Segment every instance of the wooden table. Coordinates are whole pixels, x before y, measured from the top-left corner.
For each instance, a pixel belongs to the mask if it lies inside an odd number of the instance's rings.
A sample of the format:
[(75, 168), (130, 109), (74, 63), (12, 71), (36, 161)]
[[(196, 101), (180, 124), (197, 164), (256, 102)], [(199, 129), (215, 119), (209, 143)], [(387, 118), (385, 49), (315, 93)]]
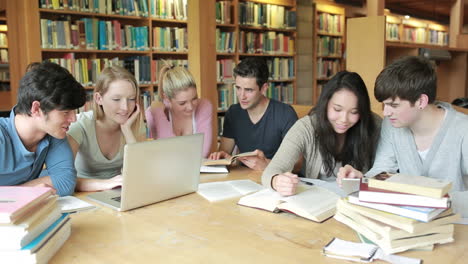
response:
[[(72, 215), (72, 234), (65, 244), (53, 258), (50, 263), (113, 263), (255, 263), (352, 263), (342, 260), (328, 258), (321, 255), (321, 248), (334, 237), (349, 240), (357, 241), (356, 232), (331, 218), (323, 223), (317, 223), (286, 213), (277, 214), (236, 205), (237, 199), (211, 203), (195, 193), (185, 196), (126, 212), (118, 212), (97, 204), (97, 209)], [(400, 255), (424, 259), (424, 263), (468, 263), (468, 226), (456, 225), (454, 243), (436, 246), (433, 252), (405, 252)], [(247, 179), (260, 182), (260, 173), (243, 168), (236, 168), (228, 175), (201, 175), (201, 182)], [(82, 192), (79, 197), (91, 202)]]

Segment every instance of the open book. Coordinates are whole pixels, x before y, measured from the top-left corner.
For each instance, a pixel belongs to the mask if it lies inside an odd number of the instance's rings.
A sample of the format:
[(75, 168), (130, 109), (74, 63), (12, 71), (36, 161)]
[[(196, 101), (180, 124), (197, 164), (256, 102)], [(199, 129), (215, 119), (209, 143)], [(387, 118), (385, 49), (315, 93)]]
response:
[(230, 181), (212, 182), (199, 184), (197, 193), (209, 201), (212, 202), (220, 201), (244, 195), (261, 190), (264, 187), (250, 180), (234, 180)]
[(336, 194), (324, 188), (316, 186), (302, 186), (303, 190), (292, 196), (284, 197), (275, 191), (268, 189), (263, 190), (250, 195), (245, 196), (240, 199), (238, 204), (241, 205), (266, 210), (272, 212), (286, 211), (316, 222), (321, 222), (334, 215), (337, 201), (340, 197)]
[(241, 157), (252, 156), (256, 156), (255, 152), (246, 152), (244, 153), (240, 153), (236, 155), (231, 156), (229, 159), (209, 160), (204, 160), (203, 164), (202, 164), (203, 166), (220, 165), (231, 165), (237, 158)]

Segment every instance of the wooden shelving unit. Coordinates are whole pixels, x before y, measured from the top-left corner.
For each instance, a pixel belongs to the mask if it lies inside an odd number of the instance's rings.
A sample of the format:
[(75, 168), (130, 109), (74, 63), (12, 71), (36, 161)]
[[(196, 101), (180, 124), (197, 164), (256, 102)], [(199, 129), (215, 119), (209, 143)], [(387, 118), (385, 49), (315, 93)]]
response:
[(404, 43), (398, 39), (387, 40), (388, 36), (387, 30), (389, 21), (394, 21), (394, 18), (382, 16), (369, 17), (348, 19), (347, 50), (346, 70), (358, 72), (364, 80), (368, 89), (371, 102), (372, 110), (377, 113), (382, 113), (382, 105), (374, 98), (374, 85), (376, 77), (384, 67), (396, 59), (405, 56), (411, 55), (415, 56), (419, 55), (420, 48), (441, 49), (449, 51), (451, 55), (451, 60), (438, 61), (436, 65), (438, 81), (437, 100), (450, 102), (459, 97), (466, 97), (467, 86), (468, 82), (466, 74), (468, 69), (468, 49), (464, 48), (451, 47), (440, 45), (431, 45), (423, 43)]
[(8, 34), (8, 30), (6, 17), (5, 10), (0, 13), (0, 35), (1, 40), (0, 47), (0, 51), (2, 59), (0, 61), (0, 111), (9, 111), (13, 105), (13, 101), (11, 99), (11, 90), (9, 72), (10, 72), (9, 67), (9, 63)]
[[(277, 66), (279, 62), (278, 59), (284, 60), (292, 60), (293, 75), (287, 78), (274, 76), (272, 70), (270, 83), (288, 83), (291, 85), (290, 91), (284, 93), (288, 98), (280, 98), (275, 93), (277, 99), (287, 103), (295, 103), (296, 85), (296, 57), (294, 43), (296, 36), (296, 32), (295, 28), (286, 28), (282, 25), (277, 27), (273, 27), (262, 23), (252, 17), (247, 18), (247, 10), (244, 15), (240, 9), (254, 8), (253, 5), (258, 9), (260, 4), (268, 4), (271, 11), (279, 9), (285, 12), (295, 12), (296, 8), (296, 1), (292, 0), (261, 1), (239, 0), (232, 0), (230, 1), (216, 1), (217, 13), (216, 22), (216, 26), (218, 46), (216, 55), (219, 67), (225, 74), (218, 72), (218, 109), (222, 112), (228, 108), (231, 104), (236, 103), (236, 96), (232, 86), (233, 81), (232, 70), (239, 61), (247, 57), (263, 57), (273, 65), (275, 58)], [(282, 51), (264, 50), (271, 48), (264, 45), (259, 45), (260, 39), (267, 35), (278, 38), (276, 45), (284, 45), (287, 41), (287, 45), (291, 49), (287, 52)], [(271, 15), (271, 19), (276, 19), (280, 20), (279, 15), (284, 13), (280, 12), (277, 16)], [(230, 99), (225, 103), (227, 93)], [(283, 40), (283, 43), (279, 44), (279, 40)], [(219, 66), (222, 62), (225, 67)], [(225, 41), (227, 37), (231, 42)], [(240, 21), (242, 16), (245, 21)], [(225, 46), (231, 47), (225, 50)], [(272, 97), (272, 91), (268, 94)]]
[[(252, 8), (255, 4), (258, 9), (260, 4), (265, 4), (272, 5), (270, 10), (278, 8), (287, 12), (289, 11), (296, 12), (296, 0), (265, 0), (261, 1), (243, 0), (218, 1), (214, 0), (216, 8), (215, 26), (217, 47), (216, 50), (217, 74), (217, 92), (218, 126), (222, 126), (222, 119), (224, 114), (231, 104), (237, 103), (237, 99), (233, 85), (234, 82), (232, 70), (243, 58), (250, 57), (260, 57), (265, 58), (271, 66), (276, 63), (276, 67), (282, 63), (292, 64), (288, 68), (292, 67), (293, 74), (286, 77), (284, 71), (280, 77), (278, 69), (275, 76), (274, 71), (270, 70), (271, 79), (269, 80), (270, 86), (267, 96), (271, 97), (284, 102), (292, 104), (296, 102), (296, 55), (295, 48), (296, 32), (295, 28), (286, 28), (282, 25), (277, 27), (272, 27), (267, 24), (263, 24), (251, 16), (249, 21), (247, 17), (247, 11), (244, 15), (240, 8)], [(286, 52), (278, 50), (274, 51), (269, 49), (266, 45), (259, 45), (261, 38), (267, 35), (278, 38), (277, 42), (280, 43), (279, 39), (285, 40), (280, 45), (287, 45), (291, 48)], [(280, 14), (271, 15), (271, 19), (279, 19)], [(240, 21), (242, 16), (245, 21)], [(230, 40), (226, 42), (226, 38)]]
[(313, 63), (314, 67), (313, 71), (313, 84), (312, 103), (316, 104), (323, 86), (336, 73), (344, 69), (345, 64), (343, 55), (346, 35), (345, 32), (346, 28), (345, 21), (345, 9), (341, 6), (325, 3), (315, 3), (314, 13), (313, 48)]
[[(39, 7), (39, 1), (23, 0), (17, 0), (7, 2), (7, 10), (10, 15), (6, 18), (11, 26), (10, 43), (18, 43), (10, 48), (11, 60), (16, 62), (12, 64), (11, 77), (11, 84), (12, 90), (10, 95), (11, 101), (15, 102), (19, 81), (29, 63), (60, 56), (71, 52), (77, 58), (101, 59), (118, 57), (122, 59), (131, 56), (145, 56), (153, 60), (163, 59), (168, 60), (187, 60), (189, 69), (196, 80), (199, 97), (206, 98), (211, 101), (213, 105), (217, 105), (217, 95), (213, 89), (216, 85), (216, 78), (212, 74), (216, 69), (216, 54), (214, 46), (209, 43), (214, 43), (214, 19), (215, 15), (214, 2), (203, 0), (188, 0), (187, 20), (169, 18), (151, 17), (150, 5), (153, 0), (147, 0), (149, 13), (147, 17), (80, 12), (73, 10), (53, 10)], [(122, 25), (144, 26), (148, 27), (148, 50), (141, 51), (127, 50), (50, 49), (41, 47), (40, 18), (59, 19), (66, 19), (74, 21), (84, 18), (94, 18), (107, 21), (118, 20)], [(183, 51), (165, 51), (153, 49), (153, 27), (180, 27), (187, 28), (186, 38), (189, 48)], [(141, 90), (153, 93), (157, 92), (157, 83), (140, 84)], [(150, 72), (152, 79), (156, 79), (158, 74), (156, 69), (152, 66)], [(213, 131), (216, 131), (216, 118), (213, 122), (214, 126)], [(93, 88), (87, 85), (88, 90)]]

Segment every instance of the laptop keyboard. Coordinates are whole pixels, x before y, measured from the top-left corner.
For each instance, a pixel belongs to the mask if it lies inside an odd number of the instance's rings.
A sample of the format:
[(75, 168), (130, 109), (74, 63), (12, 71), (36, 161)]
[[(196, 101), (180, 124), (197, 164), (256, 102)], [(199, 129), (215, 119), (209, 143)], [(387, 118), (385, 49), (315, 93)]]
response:
[(113, 200), (119, 202), (121, 202), (121, 197), (119, 196), (120, 197), (116, 197), (110, 198)]

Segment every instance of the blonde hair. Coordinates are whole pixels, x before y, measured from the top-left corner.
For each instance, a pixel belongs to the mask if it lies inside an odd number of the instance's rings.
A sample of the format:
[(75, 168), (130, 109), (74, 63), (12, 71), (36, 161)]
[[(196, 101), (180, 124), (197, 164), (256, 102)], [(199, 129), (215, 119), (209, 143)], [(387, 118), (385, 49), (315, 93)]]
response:
[[(125, 80), (129, 82), (135, 90), (136, 94), (136, 104), (140, 104), (140, 91), (139, 87), (135, 78), (129, 71), (122, 67), (118, 66), (111, 66), (105, 68), (98, 77), (97, 81), (95, 86), (94, 93), (99, 93), (102, 97), (107, 92), (111, 83), (118, 80)], [(143, 123), (142, 114), (143, 109), (140, 106), (140, 112), (136, 120), (132, 125), (132, 131), (137, 140), (140, 136)], [(98, 105), (94, 99), (92, 106), (95, 120), (102, 120), (105, 115), (101, 105)]]
[(162, 101), (163, 99), (163, 93), (170, 99), (174, 98), (177, 93), (181, 91), (184, 91), (190, 88), (196, 88), (196, 84), (194, 79), (192, 75), (185, 67), (179, 66), (174, 66), (166, 61), (164, 66), (161, 68), (159, 76), (159, 87), (162, 88), (158, 93), (159, 100)]

